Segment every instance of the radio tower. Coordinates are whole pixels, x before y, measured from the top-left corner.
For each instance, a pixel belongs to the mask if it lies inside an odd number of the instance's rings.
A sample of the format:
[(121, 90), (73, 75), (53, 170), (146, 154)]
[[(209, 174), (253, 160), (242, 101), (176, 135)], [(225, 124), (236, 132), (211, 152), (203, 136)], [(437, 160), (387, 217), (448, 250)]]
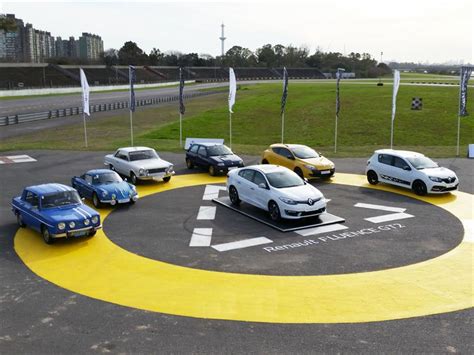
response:
[(221, 37), (219, 38), (221, 41), (221, 53), (222, 57), (223, 57), (225, 53), (224, 52), (224, 42), (226, 39), (226, 37), (224, 35), (224, 28), (225, 26), (222, 22), (221, 27)]

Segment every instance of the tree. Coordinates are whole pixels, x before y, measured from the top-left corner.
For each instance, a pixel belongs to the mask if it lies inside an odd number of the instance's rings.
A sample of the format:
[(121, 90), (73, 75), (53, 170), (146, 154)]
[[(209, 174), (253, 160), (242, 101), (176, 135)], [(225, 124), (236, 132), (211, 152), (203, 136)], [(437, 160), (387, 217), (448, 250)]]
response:
[(223, 59), (223, 63), (225, 66), (236, 67), (244, 67), (249, 66), (249, 63), (255, 63), (255, 58), (253, 52), (248, 49), (249, 48), (245, 48), (238, 46), (232, 46), (226, 53)]
[(18, 28), (15, 19), (6, 17), (0, 17), (0, 30), (4, 30), (6, 32), (16, 32)]
[(119, 63), (118, 52), (116, 49), (111, 48), (109, 49), (108, 49), (102, 53), (101, 54), (101, 58), (103, 63), (107, 66), (114, 66), (118, 64)]
[(159, 65), (162, 60), (164, 55), (160, 51), (159, 49), (155, 48), (153, 48), (150, 53), (148, 57), (149, 57), (149, 64), (152, 65)]
[(263, 66), (271, 67), (275, 66), (276, 62), (276, 55), (273, 49), (271, 44), (267, 44), (256, 50), (256, 52), (258, 61), (258, 63)]
[(144, 65), (148, 64), (148, 56), (144, 53), (142, 49), (139, 48), (135, 42), (129, 41), (125, 42), (124, 46), (120, 49), (118, 53), (119, 63), (122, 65)]

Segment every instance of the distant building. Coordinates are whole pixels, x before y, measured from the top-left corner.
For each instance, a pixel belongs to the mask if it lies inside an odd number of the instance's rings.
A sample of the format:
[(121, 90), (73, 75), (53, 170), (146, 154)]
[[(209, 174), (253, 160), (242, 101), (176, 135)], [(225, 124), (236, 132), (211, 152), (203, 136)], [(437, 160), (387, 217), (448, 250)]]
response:
[(0, 30), (0, 61), (7, 62), (20, 62), (41, 63), (50, 58), (60, 57), (79, 58), (90, 61), (95, 61), (99, 60), (104, 47), (101, 37), (93, 34), (85, 33), (76, 41), (71, 35), (68, 40), (64, 40), (60, 37), (55, 38), (50, 32), (35, 29), (32, 24), (24, 24), (21, 19), (16, 19), (14, 14), (8, 14), (4, 15), (0, 14), (0, 18), (5, 18), (15, 22), (17, 27), (15, 31), (10, 31)]

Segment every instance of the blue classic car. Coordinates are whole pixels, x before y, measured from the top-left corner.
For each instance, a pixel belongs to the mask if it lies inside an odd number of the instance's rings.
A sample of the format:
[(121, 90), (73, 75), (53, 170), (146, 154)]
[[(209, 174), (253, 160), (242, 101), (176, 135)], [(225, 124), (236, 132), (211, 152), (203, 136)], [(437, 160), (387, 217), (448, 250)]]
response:
[(79, 177), (73, 177), (71, 181), (72, 186), (78, 191), (80, 196), (92, 200), (94, 207), (99, 208), (103, 204), (108, 204), (112, 205), (126, 203), (136, 203), (138, 196), (135, 186), (123, 180), (116, 172), (106, 169), (95, 169), (87, 172)]
[(84, 205), (76, 190), (68, 186), (54, 183), (26, 187), (21, 196), (12, 198), (12, 211), (16, 216), (19, 227), (24, 227), (28, 226), (33, 229), (41, 232), (44, 240), (47, 244), (52, 244), (56, 238), (91, 236), (95, 235), (96, 231), (102, 227), (101, 224), (99, 213), (88, 206)]

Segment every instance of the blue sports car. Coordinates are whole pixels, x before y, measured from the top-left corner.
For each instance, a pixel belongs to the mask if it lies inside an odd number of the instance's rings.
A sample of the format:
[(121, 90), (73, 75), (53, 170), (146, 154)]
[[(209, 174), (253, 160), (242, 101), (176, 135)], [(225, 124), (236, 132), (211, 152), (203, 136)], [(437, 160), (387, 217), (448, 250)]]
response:
[(88, 206), (84, 205), (76, 190), (68, 186), (60, 184), (52, 183), (26, 187), (21, 196), (12, 198), (12, 211), (16, 216), (18, 224), (21, 228), (27, 226), (42, 233), (44, 241), (48, 244), (52, 244), (56, 238), (91, 236), (95, 235), (96, 231), (102, 227), (99, 213)]
[(73, 187), (79, 192), (80, 196), (92, 200), (94, 206), (98, 208), (103, 204), (108, 204), (112, 205), (127, 203), (136, 203), (138, 196), (135, 186), (123, 180), (116, 172), (106, 169), (95, 169), (87, 172), (79, 177), (73, 177), (71, 181)]

